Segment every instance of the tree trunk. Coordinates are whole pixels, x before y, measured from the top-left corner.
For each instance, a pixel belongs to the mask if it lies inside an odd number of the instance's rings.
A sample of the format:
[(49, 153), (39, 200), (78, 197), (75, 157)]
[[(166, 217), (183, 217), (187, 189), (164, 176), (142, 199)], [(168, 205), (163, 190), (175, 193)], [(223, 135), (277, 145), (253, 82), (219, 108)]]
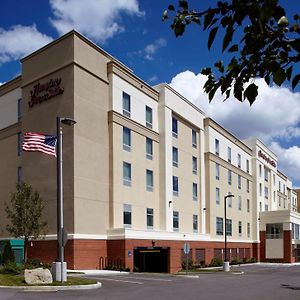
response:
[(28, 244), (28, 240), (26, 237), (24, 240), (24, 266), (26, 266), (27, 262), (27, 258)]

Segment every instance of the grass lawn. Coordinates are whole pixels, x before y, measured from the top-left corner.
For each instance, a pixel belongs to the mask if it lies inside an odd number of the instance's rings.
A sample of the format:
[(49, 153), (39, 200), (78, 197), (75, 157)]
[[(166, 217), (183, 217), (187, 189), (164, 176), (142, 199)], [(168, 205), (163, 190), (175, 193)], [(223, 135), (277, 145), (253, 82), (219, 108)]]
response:
[[(24, 279), (24, 275), (1, 274), (0, 274), (0, 286), (31, 286), (27, 284), (26, 284)], [(68, 278), (67, 282), (54, 282), (51, 284), (40, 284), (43, 286), (61, 286), (61, 285), (65, 286), (78, 285), (82, 285), (95, 284), (96, 282), (95, 280), (83, 278), (76, 277), (72, 276), (73, 277), (68, 277)]]

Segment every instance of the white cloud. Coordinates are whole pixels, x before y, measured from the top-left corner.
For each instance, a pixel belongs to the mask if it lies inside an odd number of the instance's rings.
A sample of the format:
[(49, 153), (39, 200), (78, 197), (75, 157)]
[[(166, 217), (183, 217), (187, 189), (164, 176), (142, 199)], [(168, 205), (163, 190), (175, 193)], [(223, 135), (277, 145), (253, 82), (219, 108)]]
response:
[(52, 38), (44, 34), (40, 33), (37, 29), (35, 25), (29, 26), (16, 25), (7, 30), (0, 28), (0, 64), (19, 59), (24, 56), (31, 53), (52, 41)]
[(159, 81), (158, 80), (158, 76), (156, 75), (154, 75), (152, 76), (147, 80), (151, 83)]
[(148, 60), (153, 60), (153, 56), (157, 51), (159, 49), (162, 47), (165, 47), (167, 44), (165, 39), (161, 38), (158, 39), (153, 42), (155, 43), (148, 44), (144, 49), (145, 58)]
[(273, 142), (268, 146), (276, 153), (279, 158), (278, 162), (279, 166), (279, 169), (281, 169), (288, 172), (288, 176), (295, 180), (299, 181), (300, 179), (300, 148), (297, 146), (293, 146), (289, 148), (285, 148), (281, 147), (279, 143), (275, 142)]
[(102, 43), (112, 36), (125, 30), (121, 23), (121, 13), (125, 13), (129, 15), (134, 15), (141, 16), (145, 13), (139, 10), (138, 0), (83, 0), (50, 0), (50, 4), (55, 18), (50, 19), (52, 24), (61, 35), (73, 29), (80, 31), (81, 33)]
[(247, 101), (240, 102), (233, 98), (230, 98), (223, 103), (224, 96), (217, 92), (215, 98), (209, 104), (207, 95), (203, 90), (203, 86), (206, 80), (206, 76), (200, 74), (196, 75), (192, 72), (186, 71), (175, 76), (170, 83), (171, 86), (203, 110), (206, 114), (222, 124), (226, 128), (243, 139), (252, 136), (258, 137), (267, 143), (278, 137), (285, 138), (296, 137), (300, 135), (300, 131), (297, 125), (300, 120), (300, 93), (293, 93), (286, 88), (272, 87), (267, 86), (263, 79), (258, 79), (254, 82), (259, 86), (259, 95), (257, 99), (251, 107)]
[(175, 76), (171, 81), (170, 85), (205, 112), (209, 116), (221, 124), (231, 132), (240, 138), (245, 139), (251, 137), (257, 137), (272, 148), (279, 158), (279, 164), (283, 172), (295, 180), (300, 181), (300, 148), (296, 146), (285, 149), (278, 143), (278, 139), (287, 140), (300, 136), (300, 130), (299, 126), (300, 118), (300, 93), (293, 93), (285, 87), (270, 87), (265, 83), (263, 79), (256, 79), (255, 82), (259, 87), (259, 94), (257, 99), (251, 107), (248, 102), (240, 102), (233, 98), (231, 98), (223, 102), (224, 96), (217, 92), (214, 99), (209, 103), (207, 95), (203, 90), (203, 86), (206, 80), (206, 76), (199, 74), (197, 75), (189, 71), (185, 71)]

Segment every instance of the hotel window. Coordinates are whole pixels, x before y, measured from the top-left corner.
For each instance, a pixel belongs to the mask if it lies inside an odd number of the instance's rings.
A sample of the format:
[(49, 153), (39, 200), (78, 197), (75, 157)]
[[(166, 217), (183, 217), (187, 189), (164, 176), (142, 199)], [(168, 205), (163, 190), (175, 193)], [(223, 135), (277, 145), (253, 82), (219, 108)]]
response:
[(265, 211), (268, 211), (268, 204), (265, 204)]
[(281, 182), (279, 180), (279, 189), (278, 189), (280, 193), (281, 191)]
[(219, 155), (219, 140), (217, 139), (215, 139), (215, 153), (218, 157)]
[(242, 235), (242, 223), (240, 220), (238, 223), (238, 234), (240, 238)]
[[(227, 198), (227, 203), (229, 208), (233, 207), (232, 206), (232, 197), (228, 197), (230, 198)], [(231, 192), (228, 192), (228, 195), (231, 195)]]
[(153, 172), (152, 170), (148, 170), (147, 168), (146, 173), (146, 190), (150, 192), (154, 191), (153, 190)]
[(241, 189), (241, 175), (238, 175), (238, 189)]
[(20, 156), (22, 152), (22, 137), (20, 132), (18, 133), (17, 134), (17, 152), (18, 156)]
[(281, 223), (272, 223), (270, 224), (266, 224), (266, 239), (282, 239), (283, 237), (283, 224)]
[(247, 158), (246, 163), (246, 172), (249, 173), (249, 167), (250, 169), (249, 165), (249, 161)]
[(123, 162), (123, 185), (127, 186), (131, 186), (131, 164), (126, 162)]
[(131, 100), (130, 95), (126, 94), (128, 93), (123, 92), (123, 115), (124, 115), (130, 118), (131, 116)]
[(273, 175), (273, 184), (275, 187), (276, 183), (276, 178), (274, 173)]
[(262, 183), (259, 183), (259, 196), (262, 196)]
[(228, 184), (231, 185), (232, 183), (232, 171), (230, 170), (228, 170)]
[(153, 121), (152, 108), (151, 108), (147, 106), (146, 107), (146, 127), (151, 128), (152, 128), (153, 124)]
[(238, 210), (240, 210), (241, 212), (242, 208), (242, 199), (240, 195), (238, 197)]
[(249, 194), (250, 190), (250, 181), (251, 180), (247, 179), (247, 191)]
[(229, 146), (227, 149), (228, 162), (232, 163), (231, 162), (231, 149)]
[(232, 236), (232, 220), (230, 219), (226, 219), (226, 235), (228, 236)]
[(215, 165), (216, 169), (216, 180), (219, 180), (220, 178), (220, 166), (217, 162)]
[(223, 235), (223, 218), (217, 217), (216, 218), (216, 235)]
[(283, 184), (283, 192), (285, 195), (285, 184)]
[(264, 177), (266, 182), (268, 182), (268, 176), (269, 172), (267, 168), (265, 166), (264, 171)]
[(131, 130), (129, 128), (125, 127), (123, 127), (123, 150), (125, 150), (130, 152), (131, 150)]
[(262, 209), (262, 202), (259, 202), (259, 210), (261, 213)]
[(124, 227), (131, 227), (132, 223), (132, 210), (131, 205), (125, 204), (123, 204), (123, 223)]
[(197, 172), (197, 158), (193, 156), (192, 159), (192, 163), (193, 171), (192, 169), (193, 174), (195, 174), (196, 176)]
[(177, 138), (178, 136), (178, 123), (177, 118), (176, 120), (173, 116), (172, 121), (172, 133), (173, 137)]
[(22, 99), (20, 99), (22, 98), (18, 99), (17, 106), (17, 114), (18, 122), (21, 120), (22, 116)]
[(195, 148), (197, 148), (197, 137), (196, 132), (193, 128), (192, 131), (192, 146)]
[(153, 229), (153, 224), (154, 216), (153, 209), (151, 208), (147, 208), (147, 228), (149, 229)]
[(247, 223), (247, 237), (250, 238), (250, 223)]
[(238, 167), (241, 168), (241, 155), (239, 154), (237, 155), (238, 161)]
[(152, 139), (148, 138), (146, 138), (146, 157), (147, 159), (152, 160), (153, 158), (153, 143)]
[(175, 211), (173, 211), (173, 229), (174, 231), (178, 231), (179, 229), (179, 212)]
[(273, 191), (273, 200), (275, 203), (276, 199), (276, 193), (277, 192)]
[(178, 149), (175, 147), (172, 148), (173, 161), (173, 165), (174, 167), (178, 167)]
[(197, 201), (198, 199), (198, 187), (197, 183), (193, 183), (193, 201)]
[(22, 173), (22, 168), (20, 165), (17, 169), (17, 183), (21, 183), (23, 179), (22, 176), (23, 178)]
[(196, 232), (194, 233), (198, 232), (198, 215), (193, 215), (193, 232)]
[(247, 212), (250, 212), (250, 199), (247, 199)]
[(265, 187), (265, 199), (268, 199), (269, 195), (268, 194), (268, 187)]
[(179, 192), (179, 187), (178, 178), (177, 176), (173, 176), (173, 194), (174, 196), (178, 196)]
[(259, 177), (262, 177), (262, 165), (259, 164)]
[(220, 190), (217, 186), (216, 191), (216, 204), (220, 204)]

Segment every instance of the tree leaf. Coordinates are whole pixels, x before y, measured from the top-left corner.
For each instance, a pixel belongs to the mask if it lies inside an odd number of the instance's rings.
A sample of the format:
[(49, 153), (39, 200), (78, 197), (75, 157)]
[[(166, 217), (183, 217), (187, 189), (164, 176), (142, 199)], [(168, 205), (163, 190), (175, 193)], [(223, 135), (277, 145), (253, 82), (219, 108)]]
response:
[(179, 7), (184, 8), (182, 9), (188, 10), (188, 2), (185, 0), (180, 0), (179, 3)]
[(232, 45), (228, 50), (228, 52), (237, 52), (238, 50), (238, 45), (236, 44)]
[(226, 32), (225, 36), (224, 36), (222, 48), (222, 52), (224, 52), (224, 51), (232, 40), (233, 32), (234, 34), (234, 28), (233, 30), (232, 26), (228, 26)]
[(218, 30), (218, 27), (213, 27), (215, 28), (212, 28), (209, 34), (208, 43), (208, 48), (210, 51), (210, 49), (215, 38), (216, 34)]
[(288, 81), (290, 81), (292, 73), (293, 67), (294, 66), (290, 66), (286, 71), (286, 77)]
[(300, 74), (298, 74), (293, 78), (292, 85), (292, 89), (294, 89), (297, 85), (300, 80)]
[(168, 10), (172, 11), (176, 10), (175, 9), (174, 5), (169, 5), (168, 8)]
[(247, 98), (251, 106), (253, 104), (256, 99), (256, 98), (258, 94), (258, 87), (253, 83), (249, 85), (246, 89), (244, 93), (244, 98)]
[(284, 70), (285, 69), (279, 68), (274, 72), (273, 73), (273, 80), (279, 87), (283, 83), (286, 78), (286, 74)]
[(209, 68), (205, 68), (201, 70), (201, 74), (205, 75), (209, 75), (211, 72), (211, 68), (207, 67)]
[(207, 30), (206, 29), (211, 23), (214, 17), (215, 13), (215, 12), (209, 9), (207, 13), (205, 14), (204, 19), (204, 25), (203, 30)]

